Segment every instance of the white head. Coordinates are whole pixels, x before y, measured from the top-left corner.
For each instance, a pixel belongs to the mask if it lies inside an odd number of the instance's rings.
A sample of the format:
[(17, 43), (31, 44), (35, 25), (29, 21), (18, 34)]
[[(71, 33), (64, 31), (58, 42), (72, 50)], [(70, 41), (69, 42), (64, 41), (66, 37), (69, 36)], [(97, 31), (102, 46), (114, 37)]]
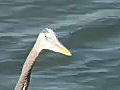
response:
[(36, 44), (38, 47), (36, 48), (39, 48), (41, 50), (46, 49), (51, 50), (55, 52), (58, 52), (67, 56), (71, 56), (72, 55), (69, 50), (62, 45), (59, 41), (55, 35), (55, 32), (54, 34), (53, 30), (47, 28), (45, 29), (49, 32), (45, 33), (40, 33), (36, 42)]

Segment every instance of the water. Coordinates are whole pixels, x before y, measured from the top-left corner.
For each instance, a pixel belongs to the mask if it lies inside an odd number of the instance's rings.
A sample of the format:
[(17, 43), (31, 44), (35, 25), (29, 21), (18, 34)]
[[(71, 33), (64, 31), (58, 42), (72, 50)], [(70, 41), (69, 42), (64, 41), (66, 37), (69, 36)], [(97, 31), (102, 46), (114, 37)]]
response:
[(62, 43), (70, 49), (73, 55), (72, 57), (66, 57), (62, 55), (52, 52), (47, 52), (43, 53), (37, 61), (32, 71), (32, 75), (29, 90), (119, 90), (120, 86), (120, 26), (120, 0), (0, 0), (0, 90), (13, 90), (16, 84), (21, 72), (22, 66), (36, 39), (38, 34), (45, 28), (51, 28), (57, 33), (58, 37)]

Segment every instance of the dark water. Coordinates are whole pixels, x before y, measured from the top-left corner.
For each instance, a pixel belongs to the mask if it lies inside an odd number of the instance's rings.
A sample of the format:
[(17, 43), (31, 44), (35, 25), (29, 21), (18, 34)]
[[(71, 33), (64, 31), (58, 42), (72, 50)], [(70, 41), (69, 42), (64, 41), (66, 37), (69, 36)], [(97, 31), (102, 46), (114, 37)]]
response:
[(72, 57), (66, 57), (57, 53), (49, 52), (44, 53), (37, 61), (33, 69), (32, 74), (29, 90), (119, 90), (120, 88), (120, 0), (0, 0), (0, 90), (13, 90), (16, 84), (18, 79), (24, 62), (36, 39), (38, 34), (45, 28), (52, 28), (57, 34), (61, 42), (70, 49), (73, 55)]

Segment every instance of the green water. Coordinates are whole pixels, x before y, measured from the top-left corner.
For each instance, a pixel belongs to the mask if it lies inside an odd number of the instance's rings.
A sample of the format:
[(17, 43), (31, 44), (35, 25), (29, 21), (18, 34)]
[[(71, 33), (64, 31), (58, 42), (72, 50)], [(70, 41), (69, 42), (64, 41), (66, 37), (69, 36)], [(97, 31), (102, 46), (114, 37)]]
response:
[(72, 57), (66, 57), (60, 54), (52, 52), (46, 52), (41, 55), (37, 61), (32, 71), (31, 82), (28, 90), (119, 90), (120, 88), (120, 0), (0, 0), (0, 90), (13, 90), (19, 78), (21, 72), (22, 66), (36, 39), (38, 34), (45, 28), (49, 28), (53, 29), (56, 33), (60, 41), (68, 48), (69, 48), (73, 55)]

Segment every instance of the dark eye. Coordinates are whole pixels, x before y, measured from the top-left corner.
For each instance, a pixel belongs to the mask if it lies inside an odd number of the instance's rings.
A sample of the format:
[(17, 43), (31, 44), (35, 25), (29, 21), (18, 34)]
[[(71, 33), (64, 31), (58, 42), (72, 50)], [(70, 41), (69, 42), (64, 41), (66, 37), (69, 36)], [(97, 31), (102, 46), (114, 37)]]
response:
[(45, 37), (46, 38), (47, 38), (46, 34)]

